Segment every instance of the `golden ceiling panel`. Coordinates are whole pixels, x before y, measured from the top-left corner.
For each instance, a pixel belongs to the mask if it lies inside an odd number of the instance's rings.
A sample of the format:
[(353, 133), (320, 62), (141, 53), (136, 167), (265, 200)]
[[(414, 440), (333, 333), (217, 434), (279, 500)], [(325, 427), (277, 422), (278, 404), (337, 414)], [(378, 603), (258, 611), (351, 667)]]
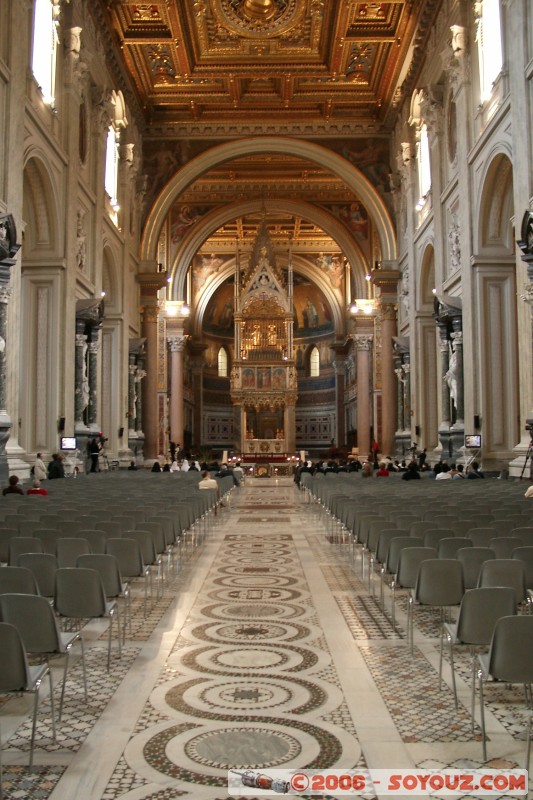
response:
[(149, 125), (175, 125), (178, 136), (190, 124), (219, 122), (235, 132), (235, 126), (262, 119), (281, 124), (343, 125), (350, 121), (376, 131), (398, 99), (398, 80), (416, 37), (417, 49), (421, 49), (440, 0), (403, 0), (399, 2), (358, 2), (354, 0), (171, 0), (143, 4), (132, 0), (95, 0), (116, 36), (124, 62), (135, 86)]

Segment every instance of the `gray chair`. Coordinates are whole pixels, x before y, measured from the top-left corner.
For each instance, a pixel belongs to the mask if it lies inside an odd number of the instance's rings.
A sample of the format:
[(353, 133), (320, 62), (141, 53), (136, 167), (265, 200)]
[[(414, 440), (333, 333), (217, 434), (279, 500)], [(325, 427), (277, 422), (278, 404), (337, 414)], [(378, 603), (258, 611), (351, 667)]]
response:
[(525, 569), (524, 565), (521, 561), (513, 559), (494, 559), (484, 563), (481, 568), (478, 583), (479, 587), (492, 586), (501, 586), (510, 587), (515, 590), (517, 607), (523, 603), (530, 604), (530, 595), (526, 586)]
[[(16, 627), (7, 623), (0, 623), (0, 651), (2, 655), (0, 662), (0, 694), (12, 694), (29, 693), (34, 695), (32, 726), (30, 746), (29, 769), (33, 768), (33, 760), (38, 707), (39, 703), (39, 691), (43, 680), (48, 674), (50, 681), (50, 695), (53, 696), (50, 672), (47, 664), (30, 667), (21, 637)], [(55, 725), (54, 716), (52, 712), (52, 724)]]
[(33, 537), (36, 531), (45, 527), (40, 520), (25, 518), (21, 518), (17, 525), (18, 529), (19, 535), (29, 537)]
[[(132, 631), (131, 616), (131, 598), (128, 583), (123, 580), (121, 575), (118, 561), (113, 555), (98, 553), (82, 555), (78, 557), (76, 566), (84, 568), (94, 569), (100, 574), (104, 588), (105, 595), (109, 599), (122, 599), (124, 602), (124, 623), (122, 627), (123, 635), (123, 641), (125, 641), (125, 636), (126, 626), (129, 626), (130, 636)], [(117, 622), (120, 627), (120, 620), (117, 613)], [(117, 605), (117, 612), (120, 608)]]
[(446, 558), (450, 559), (457, 558), (457, 554), (460, 549), (472, 547), (473, 545), (472, 541), (467, 538), (454, 537), (450, 538), (443, 538), (438, 542), (437, 551), (438, 558)]
[(113, 520), (108, 520), (98, 521), (96, 524), (96, 530), (99, 530), (103, 532), (106, 539), (109, 538), (121, 538), (122, 533), (125, 528), (122, 523), (115, 519)]
[(489, 547), (494, 551), (497, 559), (512, 559), (513, 551), (516, 549), (523, 546), (523, 541), (516, 537), (495, 537), (489, 541)]
[[(162, 558), (157, 551), (155, 543), (155, 537), (152, 531), (143, 529), (141, 530), (134, 530), (126, 531), (123, 538), (129, 538), (137, 541), (141, 550), (144, 565), (149, 568), (154, 567), (156, 578), (157, 600), (160, 597), (159, 588), (162, 584), (163, 571)], [(150, 568), (151, 583), (152, 595), (153, 593), (153, 578), (152, 571)]]
[(533, 546), (533, 527), (515, 527), (511, 531), (509, 535), (518, 538), (522, 540), (523, 546)]
[[(495, 626), (489, 653), (478, 657), (479, 668), (478, 675), (480, 702), (480, 712), (482, 736), (483, 760), (487, 761), (487, 751), (484, 706), (484, 684), (490, 679), (510, 684), (516, 683), (523, 684), (526, 700), (529, 707), (531, 700), (531, 685), (533, 681), (533, 616), (507, 616), (499, 619)], [(528, 723), (526, 741), (526, 758), (525, 769), (529, 771), (532, 716), (528, 714)]]
[[(69, 662), (70, 651), (76, 642), (80, 643), (81, 649), (85, 702), (87, 702), (87, 686), (85, 657), (83, 641), (79, 632), (61, 632), (55, 615), (50, 604), (44, 597), (19, 594), (5, 594), (0, 596), (0, 617), (2, 621), (14, 625), (20, 633), (26, 652), (31, 655), (44, 657), (49, 665), (49, 659), (54, 656), (65, 656), (58, 718), (61, 719), (62, 714)], [(52, 715), (53, 713), (53, 693), (51, 689)]]
[(10, 566), (17, 566), (19, 557), (22, 553), (35, 552), (43, 552), (43, 546), (41, 540), (33, 537), (20, 537), (20, 536), (11, 539), (9, 543), (9, 555), (8, 562)]
[(450, 528), (438, 528), (428, 527), (423, 538), (424, 542), (424, 546), (438, 549), (438, 545), (441, 540), (447, 538), (453, 538), (453, 530)]
[[(447, 608), (460, 605), (464, 594), (463, 572), (461, 563), (455, 559), (445, 559), (431, 558), (420, 563), (415, 588), (409, 593), (408, 616), (408, 633), (412, 652), (414, 639), (414, 610), (416, 606), (434, 607), (440, 609), (440, 651), (442, 660), (442, 630), (444, 623), (444, 613)], [(439, 686), (442, 676), (440, 670), (439, 675)]]
[[(474, 725), (476, 670), (476, 648), (480, 646), (490, 646), (495, 625), (498, 619), (503, 616), (510, 616), (516, 614), (516, 602), (514, 590), (507, 587), (487, 587), (467, 590), (463, 596), (456, 623), (444, 623), (444, 635), (448, 643), (453, 688), (456, 710), (458, 703), (453, 654), (453, 647), (459, 645), (465, 645), (470, 648), (472, 663), (471, 708), (472, 728)], [(439, 671), (442, 675), (442, 649)]]
[(42, 596), (48, 598), (53, 598), (55, 589), (55, 575), (58, 565), (57, 557), (49, 553), (27, 553), (19, 555), (19, 565), (28, 569), (33, 573), (38, 587), (38, 593)]
[(91, 549), (89, 543), (86, 539), (78, 538), (59, 538), (57, 541), (57, 556), (59, 568), (76, 567), (77, 558), (81, 555), (90, 553)]
[(525, 572), (526, 588), (529, 590), (533, 590), (533, 546), (526, 546), (517, 548), (513, 551), (512, 558), (520, 561), (524, 564)]
[(148, 591), (150, 588), (150, 594), (151, 602), (153, 597), (152, 574), (149, 567), (144, 564), (142, 553), (139, 543), (134, 539), (124, 538), (114, 539), (107, 539), (106, 548), (106, 553), (113, 555), (117, 559), (122, 577), (127, 579), (141, 576), (144, 580), (144, 615), (147, 616), (148, 600)]
[[(54, 602), (54, 608), (58, 616), (78, 620), (97, 618), (109, 618), (107, 671), (110, 667), (113, 624), (116, 606), (116, 601), (107, 601), (100, 574), (96, 570), (77, 568), (59, 568), (56, 573), (56, 580)], [(118, 652), (121, 658), (121, 642), (120, 627), (117, 632)]]
[(18, 537), (20, 535), (17, 529), (11, 528), (0, 528), (0, 564), (7, 564), (9, 561), (9, 546), (11, 539)]
[(494, 529), (490, 527), (483, 528), (479, 527), (469, 530), (468, 536), (472, 541), (474, 547), (489, 547), (490, 540), (494, 538)]
[(468, 546), (465, 548), (461, 548), (457, 553), (457, 559), (462, 563), (465, 589), (472, 589), (478, 586), (480, 572), (482, 565), (485, 561), (495, 559), (494, 551), (487, 547)]
[(82, 529), (77, 533), (76, 538), (84, 540), (88, 543), (91, 553), (105, 554), (106, 542), (108, 537), (104, 531), (99, 529), (89, 530)]
[(39, 595), (39, 590), (34, 575), (30, 570), (22, 566), (7, 566), (0, 569), (0, 595), (6, 593), (18, 593), (34, 595)]
[(41, 527), (34, 532), (34, 537), (40, 539), (43, 545), (43, 552), (56, 555), (57, 545), (57, 541), (63, 534), (58, 529), (47, 528)]
[(419, 568), (422, 561), (430, 559), (436, 559), (437, 555), (436, 549), (422, 546), (402, 548), (399, 555), (397, 572), (391, 584), (392, 594), (392, 626), (395, 627), (395, 607), (396, 589), (403, 588), (410, 590), (415, 588), (418, 576)]

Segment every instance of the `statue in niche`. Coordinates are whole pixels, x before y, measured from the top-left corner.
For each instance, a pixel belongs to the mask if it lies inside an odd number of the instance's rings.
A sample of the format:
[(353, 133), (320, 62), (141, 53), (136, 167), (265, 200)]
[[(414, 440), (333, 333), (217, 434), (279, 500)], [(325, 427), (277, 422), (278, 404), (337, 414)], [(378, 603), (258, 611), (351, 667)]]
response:
[(86, 264), (86, 236), (84, 226), (84, 218), (85, 216), (82, 211), (78, 208), (77, 215), (76, 246), (76, 261), (78, 269), (84, 272)]
[(87, 344), (84, 344), (83, 349), (83, 374), (82, 378), (81, 391), (82, 409), (85, 410), (89, 404), (90, 392), (89, 380), (88, 375), (87, 352), (88, 348)]
[(405, 311), (405, 315), (408, 316), (409, 312), (410, 299), (409, 296), (409, 269), (405, 268), (402, 275), (401, 286), (401, 295), (402, 303), (404, 307)]
[(450, 244), (450, 268), (451, 272), (455, 272), (461, 267), (461, 262), (460, 235), (461, 231), (458, 219), (455, 213), (452, 218), (452, 222), (448, 236)]
[(449, 368), (445, 375), (445, 379), (448, 385), (450, 396), (456, 408), (457, 406), (458, 378), (457, 373), (457, 354), (455, 349), (451, 343), (449, 344), (450, 349)]

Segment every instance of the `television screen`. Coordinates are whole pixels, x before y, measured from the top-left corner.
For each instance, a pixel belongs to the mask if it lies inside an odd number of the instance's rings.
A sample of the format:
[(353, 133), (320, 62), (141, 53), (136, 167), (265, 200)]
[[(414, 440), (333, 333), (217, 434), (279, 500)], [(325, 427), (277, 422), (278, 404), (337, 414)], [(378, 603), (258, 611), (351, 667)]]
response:
[(481, 434), (476, 434), (474, 435), (465, 435), (465, 447), (471, 449), (481, 449)]
[(60, 446), (61, 451), (76, 451), (77, 447), (76, 437), (61, 437)]

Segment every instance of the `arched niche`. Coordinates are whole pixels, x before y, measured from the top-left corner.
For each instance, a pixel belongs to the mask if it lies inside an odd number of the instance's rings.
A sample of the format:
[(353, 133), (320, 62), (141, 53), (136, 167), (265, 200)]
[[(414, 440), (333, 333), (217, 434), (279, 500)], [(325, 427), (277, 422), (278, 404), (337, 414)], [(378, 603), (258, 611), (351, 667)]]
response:
[(511, 160), (506, 153), (499, 152), (492, 157), (483, 176), (479, 194), (480, 200), (477, 217), (476, 253), (481, 254), (493, 255), (497, 249), (507, 256), (514, 251), (514, 238), (512, 220), (514, 214), (513, 193), (513, 169)]
[(35, 156), (28, 159), (24, 169), (23, 184), (23, 196), (24, 200), (23, 215), (26, 224), (24, 239), (24, 261), (33, 260), (47, 256), (60, 256), (60, 244), (58, 240), (58, 210), (54, 195), (53, 184), (45, 162), (40, 158)]
[(421, 262), (420, 277), (418, 291), (418, 301), (417, 306), (419, 310), (427, 311), (432, 309), (435, 297), (434, 293), (435, 285), (435, 256), (434, 249), (432, 244), (428, 244), (424, 250)]
[(120, 310), (120, 295), (118, 289), (118, 282), (116, 266), (112, 251), (109, 246), (105, 246), (103, 251), (102, 266), (102, 289), (105, 293), (105, 303), (106, 315), (110, 312), (118, 313)]
[(373, 223), (380, 245), (382, 259), (388, 261), (396, 259), (396, 242), (393, 223), (383, 202), (369, 180), (355, 167), (341, 156), (318, 144), (289, 138), (257, 136), (253, 138), (228, 142), (214, 147), (192, 160), (174, 175), (163, 189), (150, 212), (145, 225), (141, 245), (141, 259), (148, 263), (157, 263), (157, 250), (160, 232), (173, 203), (191, 183), (214, 167), (234, 158), (261, 153), (273, 153), (288, 154), (307, 159), (312, 163), (330, 171), (343, 181), (346, 185), (363, 204)]

